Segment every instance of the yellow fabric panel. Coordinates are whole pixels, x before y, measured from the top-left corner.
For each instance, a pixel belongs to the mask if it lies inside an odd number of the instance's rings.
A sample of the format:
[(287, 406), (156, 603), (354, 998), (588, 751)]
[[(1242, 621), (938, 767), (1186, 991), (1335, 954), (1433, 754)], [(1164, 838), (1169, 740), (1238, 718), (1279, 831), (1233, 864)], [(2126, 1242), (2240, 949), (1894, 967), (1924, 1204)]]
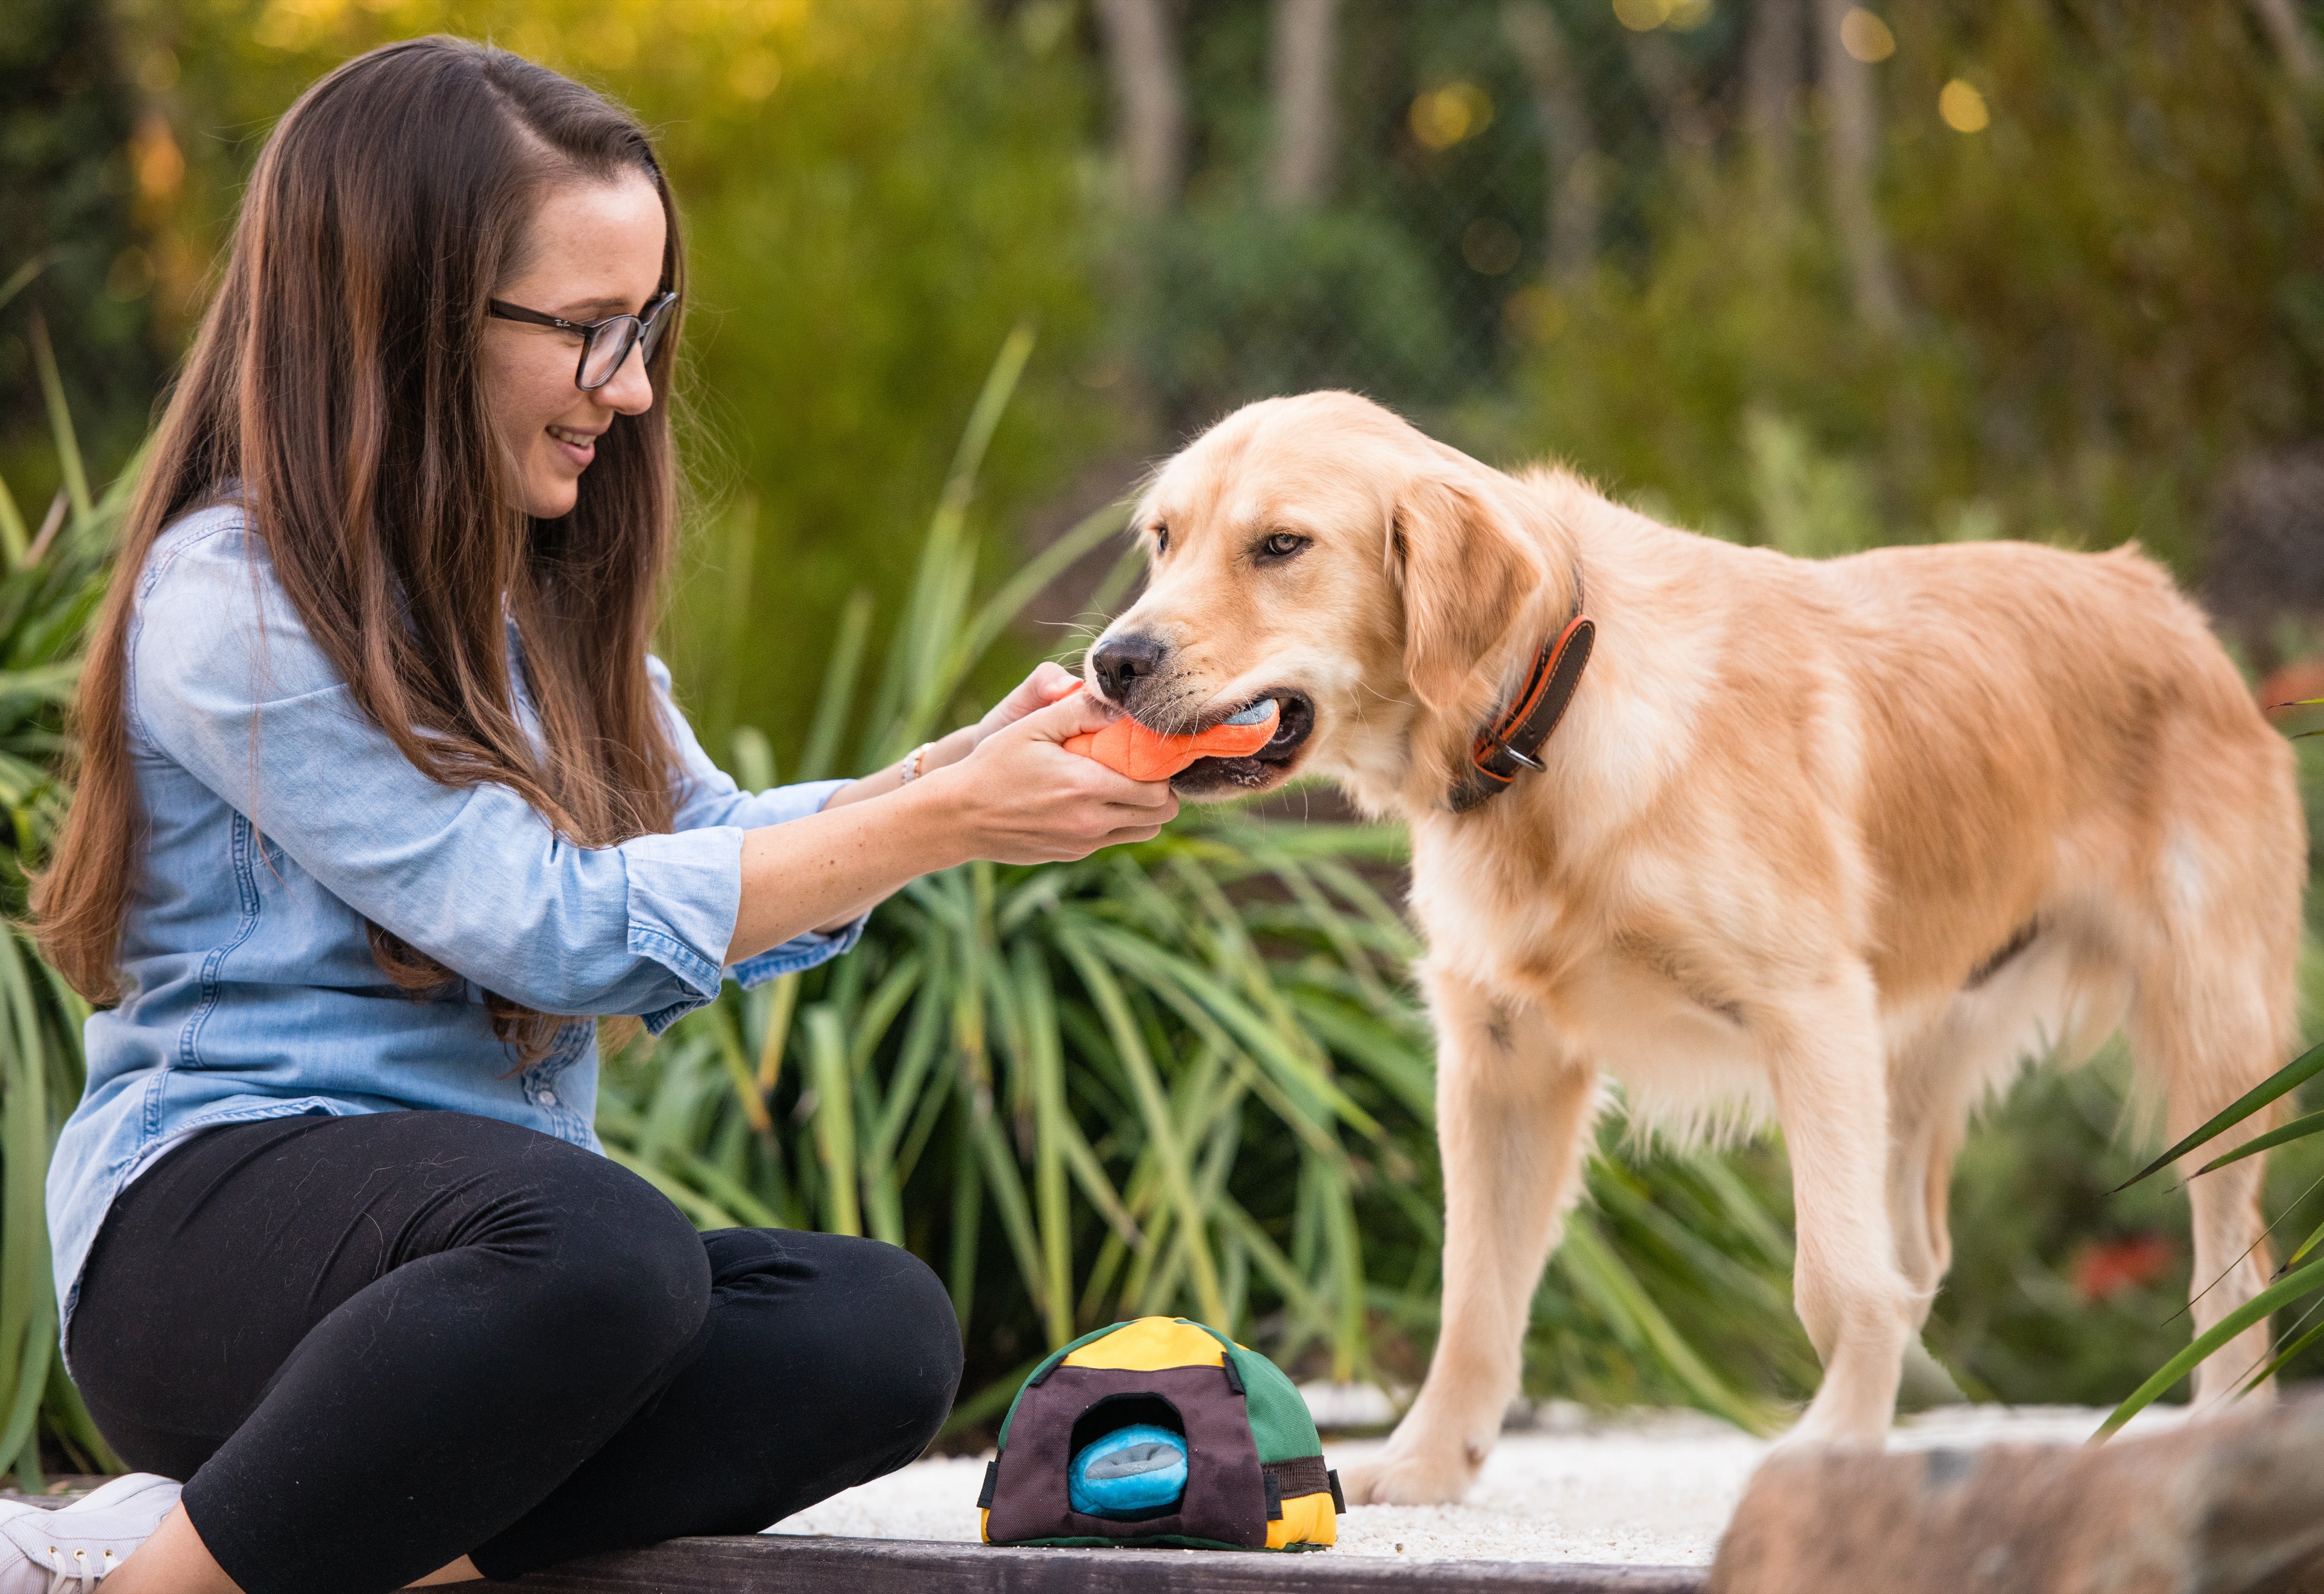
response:
[(1267, 1548), (1279, 1550), (1296, 1543), (1329, 1546), (1336, 1542), (1336, 1514), (1332, 1495), (1324, 1491), (1282, 1501), (1283, 1517), (1268, 1524)]
[(1222, 1366), (1224, 1353), (1218, 1341), (1197, 1327), (1170, 1318), (1153, 1316), (1138, 1320), (1066, 1355), (1061, 1365), (1084, 1368), (1148, 1371), (1189, 1365)]
[(980, 1535), (982, 1542), (991, 1543), (989, 1526), (990, 1509), (980, 1509)]

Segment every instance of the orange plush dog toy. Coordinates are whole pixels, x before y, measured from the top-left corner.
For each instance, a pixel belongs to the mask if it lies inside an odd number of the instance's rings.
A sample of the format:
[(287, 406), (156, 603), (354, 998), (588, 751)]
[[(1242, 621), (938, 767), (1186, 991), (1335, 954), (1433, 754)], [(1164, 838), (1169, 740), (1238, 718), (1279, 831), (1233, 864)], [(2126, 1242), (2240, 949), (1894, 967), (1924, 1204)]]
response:
[(1253, 754), (1273, 739), (1279, 715), (1274, 700), (1266, 698), (1217, 724), (1192, 735), (1157, 733), (1126, 714), (1097, 732), (1076, 734), (1062, 743), (1066, 751), (1091, 757), (1133, 779), (1148, 781), (1168, 779), (1203, 757), (1239, 758)]

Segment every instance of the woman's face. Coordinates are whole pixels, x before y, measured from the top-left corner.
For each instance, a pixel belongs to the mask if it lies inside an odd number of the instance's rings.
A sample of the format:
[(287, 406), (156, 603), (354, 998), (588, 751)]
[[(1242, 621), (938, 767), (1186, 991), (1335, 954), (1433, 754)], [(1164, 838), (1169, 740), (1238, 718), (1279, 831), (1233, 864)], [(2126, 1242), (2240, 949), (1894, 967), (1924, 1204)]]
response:
[[(653, 396), (640, 348), (633, 347), (612, 381), (587, 392), (575, 383), (582, 341), (561, 329), (492, 318), (484, 324), (483, 373), (490, 414), (514, 465), (519, 501), (528, 515), (556, 519), (571, 511), (597, 440), (617, 414), (640, 414), (650, 407)], [(547, 186), (530, 223), (520, 273), (496, 286), (493, 298), (580, 324), (641, 311), (658, 290), (664, 257), (666, 222), (657, 190), (641, 173), (630, 172), (612, 180), (572, 180)]]

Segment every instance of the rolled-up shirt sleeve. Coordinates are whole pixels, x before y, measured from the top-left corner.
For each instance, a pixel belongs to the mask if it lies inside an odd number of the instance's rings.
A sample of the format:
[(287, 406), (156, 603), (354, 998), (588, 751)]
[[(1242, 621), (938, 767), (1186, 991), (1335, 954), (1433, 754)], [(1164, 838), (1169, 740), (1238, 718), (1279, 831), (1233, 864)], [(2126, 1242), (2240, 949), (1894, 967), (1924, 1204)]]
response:
[[(447, 786), (420, 772), (364, 711), (297, 616), (258, 550), (236, 534), (198, 541), (143, 573), (133, 630), (128, 704), (134, 733), (209, 787), (342, 902), (469, 981), (532, 1009), (564, 1015), (641, 1015), (657, 1030), (715, 996), (740, 906), (742, 824), (705, 822), (598, 849), (573, 844), (512, 789), (495, 784)], [(840, 937), (823, 937), (824, 945), (794, 954), (797, 967), (844, 951)]]
[[(670, 674), (661, 660), (649, 655), (647, 668), (682, 767), (675, 797), (673, 827), (680, 833), (705, 826), (733, 826), (747, 829), (782, 823), (821, 811), (833, 794), (849, 782), (833, 779), (776, 787), (754, 793), (744, 790), (707, 756), (687, 720), (675, 705)], [(733, 966), (732, 974), (747, 988), (788, 972), (809, 967), (851, 950), (860, 939), (869, 917), (868, 912), (834, 932), (810, 931)]]

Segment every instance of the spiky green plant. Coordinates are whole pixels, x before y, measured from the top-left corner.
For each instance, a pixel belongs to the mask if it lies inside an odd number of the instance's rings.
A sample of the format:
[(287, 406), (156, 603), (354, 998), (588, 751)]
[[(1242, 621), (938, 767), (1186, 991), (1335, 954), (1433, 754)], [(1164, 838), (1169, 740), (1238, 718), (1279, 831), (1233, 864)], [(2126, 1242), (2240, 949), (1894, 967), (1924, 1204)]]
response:
[[(2107, 1437), (2241, 1333), (2282, 1309), (2324, 1291), (2324, 1258), (2314, 1255), (2324, 1241), (2324, 1223), (2320, 1223), (2292, 1249), (2270, 1285), (2194, 1339), (2121, 1403), (2100, 1428), (2098, 1438)], [(2144, 1181), (2271, 1106), (2324, 1072), (2324, 1044), (2307, 1050), (2148, 1164), (2124, 1186)], [(2311, 1112), (2255, 1137), (2201, 1166), (2190, 1177), (2200, 1177), (2249, 1156), (2324, 1134), (2324, 1111)], [(2319, 1307), (2314, 1305), (2273, 1344), (2268, 1359), (2249, 1371), (2239, 1389), (2246, 1393), (2264, 1383), (2310, 1345), (2324, 1338), (2324, 1324), (2309, 1326)]]
[[(50, 415), (63, 486), (37, 528), (28, 526), (5, 481), (0, 481), (0, 799), (10, 819), (7, 843), (0, 860), (0, 1467), (13, 1470), (22, 1488), (40, 1488), (44, 1433), (80, 1471), (119, 1470), (63, 1369), (58, 1349), (58, 1313), (51, 1280), (42, 1185), (56, 1135), (83, 1088), (80, 1028), (88, 1009), (44, 963), (23, 927), (26, 859), (38, 858), (63, 810), (55, 772), (62, 748), (63, 710), (78, 677), (81, 637), (98, 601), (134, 476), (134, 467), (93, 498), (46, 330), (35, 317), (27, 328)], [(0, 306), (14, 297), (39, 269), (34, 261), (0, 285)]]

